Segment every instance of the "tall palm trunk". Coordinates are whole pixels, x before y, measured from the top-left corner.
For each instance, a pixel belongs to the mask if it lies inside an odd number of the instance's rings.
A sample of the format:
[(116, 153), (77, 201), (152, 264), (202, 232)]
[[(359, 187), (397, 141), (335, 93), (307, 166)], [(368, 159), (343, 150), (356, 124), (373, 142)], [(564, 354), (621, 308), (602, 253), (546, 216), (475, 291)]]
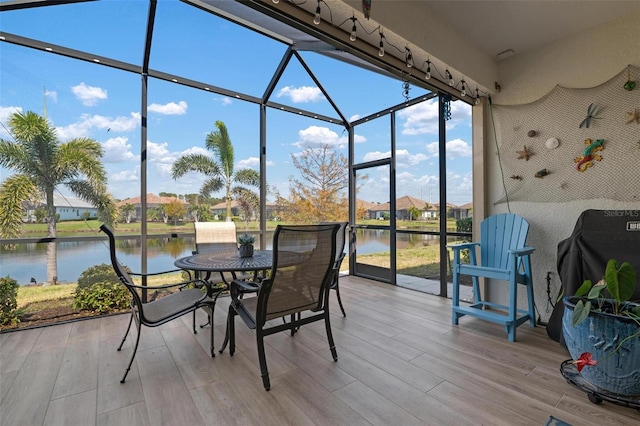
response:
[(226, 221), (228, 222), (232, 221), (231, 200), (232, 202), (231, 189), (231, 183), (230, 179), (227, 179), (226, 184), (226, 206), (227, 214)]
[[(54, 283), (58, 276), (57, 269), (57, 241), (47, 242), (47, 282)], [(52, 238), (56, 238), (57, 234), (56, 229), (56, 213), (53, 196), (53, 188), (46, 190), (47, 216), (48, 221), (47, 226), (47, 237)]]

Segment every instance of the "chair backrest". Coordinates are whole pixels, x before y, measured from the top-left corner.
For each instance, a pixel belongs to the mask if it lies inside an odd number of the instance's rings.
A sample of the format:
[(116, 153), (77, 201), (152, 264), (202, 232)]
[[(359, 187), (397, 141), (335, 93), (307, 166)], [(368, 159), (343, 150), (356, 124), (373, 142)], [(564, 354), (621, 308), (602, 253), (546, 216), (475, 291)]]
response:
[(528, 222), (520, 216), (509, 213), (504, 213), (491, 216), (485, 219), (481, 224), (481, 240), (480, 244), (481, 252), (481, 265), (483, 266), (504, 269), (508, 268), (509, 259), (508, 250), (521, 248), (525, 246), (529, 227)]
[(258, 305), (256, 315), (256, 322), (263, 324), (267, 320), (307, 310), (317, 311), (324, 309), (334, 272), (336, 244), (336, 234), (340, 226), (336, 223), (323, 225), (278, 225), (274, 233), (273, 242), (273, 265), (270, 278), (262, 282), (258, 295)]
[(140, 310), (142, 307), (142, 300), (139, 293), (132, 286), (134, 283), (126, 267), (123, 266), (118, 260), (116, 254), (116, 246), (114, 233), (109, 227), (104, 224), (102, 224), (99, 229), (108, 236), (110, 255), (112, 266), (121, 283), (125, 285), (132, 295), (134, 302)]
[(348, 225), (348, 222), (323, 222), (322, 225), (331, 224), (335, 224), (339, 225), (339, 227), (336, 236), (336, 250), (335, 257), (336, 267), (339, 267), (342, 260), (345, 256), (344, 250), (346, 243), (346, 229)]
[(235, 222), (194, 222), (195, 234), (196, 253), (201, 253), (217, 251), (227, 251), (238, 250), (236, 228)]

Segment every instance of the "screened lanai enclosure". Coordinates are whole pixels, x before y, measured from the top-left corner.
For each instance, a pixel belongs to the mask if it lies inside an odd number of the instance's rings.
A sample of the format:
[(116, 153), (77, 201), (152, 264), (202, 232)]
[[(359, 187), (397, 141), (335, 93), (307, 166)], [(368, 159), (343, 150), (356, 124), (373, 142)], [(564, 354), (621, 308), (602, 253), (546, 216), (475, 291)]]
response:
[[(207, 176), (193, 171), (174, 179), (171, 166), (181, 157), (194, 154), (215, 155), (206, 145), (207, 135), (223, 121), (233, 145), (235, 170), (252, 169), (259, 172), (259, 204), (251, 215), (238, 220), (237, 229), (258, 233), (262, 250), (270, 246), (274, 223), (287, 219), (286, 213), (303, 205), (297, 183), (317, 194), (329, 187), (334, 191), (332, 200), (349, 222), (347, 251), (349, 273), (397, 285), (416, 286), (411, 279), (431, 279), (435, 286), (425, 290), (446, 297), (448, 266), (446, 244), (470, 236), (456, 227), (456, 220), (471, 215), (472, 189), (472, 108), (479, 92), (461, 76), (454, 77), (428, 56), (420, 57), (400, 38), (340, 1), (105, 0), (99, 1), (1, 1), (0, 10), (1, 101), (2, 139), (14, 140), (7, 123), (11, 113), (33, 111), (45, 117), (56, 130), (58, 139), (88, 138), (100, 142), (112, 198), (140, 204), (132, 222), (139, 222), (139, 237), (121, 242), (128, 266), (143, 273), (170, 268), (176, 258), (193, 251), (192, 234), (168, 229), (159, 234), (148, 229), (158, 195), (172, 195), (185, 202), (200, 193)], [(45, 244), (57, 244), (57, 281), (73, 283), (88, 266), (108, 262), (108, 251), (97, 221), (87, 220), (81, 237), (60, 235), (52, 240), (37, 232), (2, 241), (1, 275), (12, 275), (22, 284), (43, 281), (46, 273)], [(58, 212), (80, 215), (76, 199), (60, 185), (58, 194), (69, 204), (56, 207)], [(322, 175), (333, 159), (337, 176)], [(14, 173), (10, 168), (1, 168), (2, 181)], [(316, 169), (309, 165), (319, 158), (324, 162)], [(194, 221), (186, 212), (180, 222)], [(223, 198), (223, 191), (207, 195)]]

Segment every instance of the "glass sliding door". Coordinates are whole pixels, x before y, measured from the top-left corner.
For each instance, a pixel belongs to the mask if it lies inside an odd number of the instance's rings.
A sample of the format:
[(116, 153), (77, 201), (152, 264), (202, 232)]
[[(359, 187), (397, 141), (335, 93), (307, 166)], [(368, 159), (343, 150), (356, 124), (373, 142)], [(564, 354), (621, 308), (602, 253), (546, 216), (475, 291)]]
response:
[[(355, 251), (351, 265), (356, 275), (395, 284), (395, 269), (392, 257), (391, 216), (392, 207), (389, 202), (367, 202), (356, 197), (356, 217), (354, 229), (355, 237)], [(390, 159), (384, 159), (358, 167), (354, 167), (355, 184), (357, 188), (377, 186), (376, 191), (383, 199), (391, 199), (391, 170)]]

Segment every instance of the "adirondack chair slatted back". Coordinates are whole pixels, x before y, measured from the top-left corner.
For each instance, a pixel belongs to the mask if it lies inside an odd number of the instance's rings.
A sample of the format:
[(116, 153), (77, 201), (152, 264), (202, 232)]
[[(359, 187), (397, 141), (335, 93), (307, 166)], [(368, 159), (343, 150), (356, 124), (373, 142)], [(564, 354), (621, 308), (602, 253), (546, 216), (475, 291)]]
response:
[[(454, 259), (452, 263), (453, 276), (452, 305), (452, 323), (457, 326), (459, 317), (468, 315), (504, 325), (510, 341), (516, 341), (516, 327), (528, 321), (531, 327), (535, 327), (535, 318), (533, 294), (533, 282), (530, 255), (536, 250), (532, 247), (525, 246), (530, 224), (523, 218), (515, 214), (505, 213), (491, 216), (483, 220), (480, 225), (480, 243), (458, 243), (447, 246), (454, 252)], [(473, 287), (473, 300), (470, 305), (460, 303), (460, 276), (470, 276)], [(527, 310), (518, 307), (518, 286), (524, 286), (527, 294)], [(494, 295), (495, 300), (483, 300), (479, 278), (485, 279), (485, 293)], [(469, 263), (462, 261), (461, 251), (469, 249)], [(502, 302), (497, 296), (500, 291), (507, 294), (508, 303)], [(477, 262), (476, 252), (479, 247), (480, 253), (480, 262)]]
[(507, 213), (490, 216), (481, 223), (481, 265), (501, 269), (508, 269), (510, 256), (508, 254), (508, 250), (517, 249), (525, 247), (529, 226), (528, 222), (523, 218), (519, 216)]

